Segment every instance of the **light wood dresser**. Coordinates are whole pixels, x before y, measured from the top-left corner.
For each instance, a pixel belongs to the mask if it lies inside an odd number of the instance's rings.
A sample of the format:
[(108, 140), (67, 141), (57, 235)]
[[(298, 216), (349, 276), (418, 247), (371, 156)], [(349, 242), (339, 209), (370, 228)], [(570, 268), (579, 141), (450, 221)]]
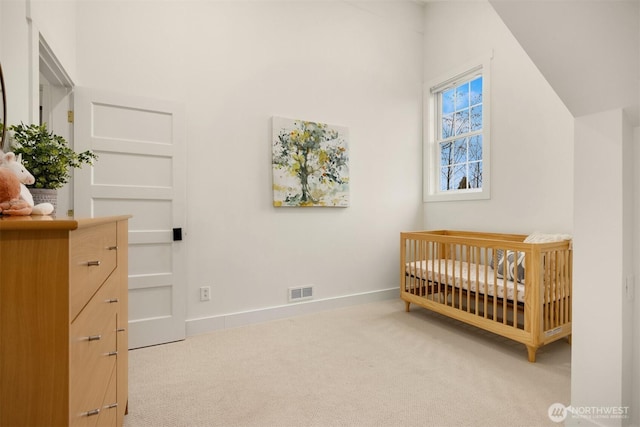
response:
[(127, 276), (128, 272), (128, 216), (80, 219), (43, 217), (4, 217), (0, 218), (0, 427), (27, 426), (122, 426), (128, 402), (127, 370), (128, 330)]

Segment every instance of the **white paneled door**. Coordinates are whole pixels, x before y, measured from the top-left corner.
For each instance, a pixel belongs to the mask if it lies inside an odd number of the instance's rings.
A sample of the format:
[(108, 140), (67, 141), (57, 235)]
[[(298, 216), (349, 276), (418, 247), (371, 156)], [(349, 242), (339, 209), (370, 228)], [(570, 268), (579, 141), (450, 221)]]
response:
[(186, 292), (185, 247), (179, 236), (185, 223), (186, 173), (184, 136), (185, 132), (183, 107), (175, 103), (120, 94), (100, 92), (92, 89), (75, 87), (74, 92), (75, 119), (74, 132), (74, 147), (76, 151), (92, 150), (99, 156), (93, 167), (86, 166), (74, 172), (74, 207), (76, 216), (100, 216), (120, 214), (132, 214), (129, 224), (129, 349), (185, 339)]

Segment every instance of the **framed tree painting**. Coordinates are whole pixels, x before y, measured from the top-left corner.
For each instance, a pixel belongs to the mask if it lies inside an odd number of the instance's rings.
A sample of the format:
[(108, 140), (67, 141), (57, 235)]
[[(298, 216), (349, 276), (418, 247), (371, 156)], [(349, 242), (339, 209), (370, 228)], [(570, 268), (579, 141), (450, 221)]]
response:
[(344, 127), (315, 122), (277, 117), (273, 117), (272, 157), (273, 175), (273, 206), (310, 206), (343, 207), (349, 206), (349, 168), (348, 129)]

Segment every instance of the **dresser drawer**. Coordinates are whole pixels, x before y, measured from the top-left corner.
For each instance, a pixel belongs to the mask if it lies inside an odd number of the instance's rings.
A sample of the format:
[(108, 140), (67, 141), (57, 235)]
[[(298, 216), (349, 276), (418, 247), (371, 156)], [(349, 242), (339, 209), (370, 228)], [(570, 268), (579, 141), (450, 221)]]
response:
[(116, 275), (109, 277), (105, 283), (80, 313), (70, 327), (70, 405), (72, 425), (85, 426), (94, 425), (104, 405), (105, 394), (108, 389), (109, 383), (117, 358), (117, 312), (119, 307), (118, 296), (118, 280)]
[(114, 222), (102, 225), (75, 230), (71, 235), (70, 242), (70, 302), (70, 319), (74, 319), (96, 291), (117, 266), (117, 228)]
[(74, 413), (72, 408), (70, 423), (70, 427), (98, 427), (115, 426), (117, 421), (117, 415), (118, 405), (116, 401), (116, 386), (117, 382), (116, 375), (117, 370), (115, 364), (108, 378), (106, 389), (101, 389), (101, 400), (96, 397), (91, 410), (80, 413)]
[(116, 368), (112, 373), (111, 377), (102, 405), (97, 422), (97, 426), (101, 427), (104, 426), (116, 426), (117, 420), (117, 413), (119, 404), (117, 401), (117, 384), (116, 375), (117, 377)]

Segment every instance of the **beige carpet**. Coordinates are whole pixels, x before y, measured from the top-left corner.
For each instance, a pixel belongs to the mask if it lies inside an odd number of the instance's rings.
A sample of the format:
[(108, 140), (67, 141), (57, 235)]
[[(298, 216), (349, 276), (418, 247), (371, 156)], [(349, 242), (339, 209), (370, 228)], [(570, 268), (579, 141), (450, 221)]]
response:
[(553, 403), (570, 404), (570, 346), (564, 340), (540, 349), (536, 364), (529, 364), (524, 346), (412, 306), (412, 313), (404, 313), (404, 303), (398, 299), (379, 302), (200, 335), (181, 342), (130, 351), (129, 414), (125, 419), (125, 427), (162, 426), (206, 427), (211, 426), (280, 426), (284, 427), (343, 426), (558, 426), (548, 418), (547, 409)]

